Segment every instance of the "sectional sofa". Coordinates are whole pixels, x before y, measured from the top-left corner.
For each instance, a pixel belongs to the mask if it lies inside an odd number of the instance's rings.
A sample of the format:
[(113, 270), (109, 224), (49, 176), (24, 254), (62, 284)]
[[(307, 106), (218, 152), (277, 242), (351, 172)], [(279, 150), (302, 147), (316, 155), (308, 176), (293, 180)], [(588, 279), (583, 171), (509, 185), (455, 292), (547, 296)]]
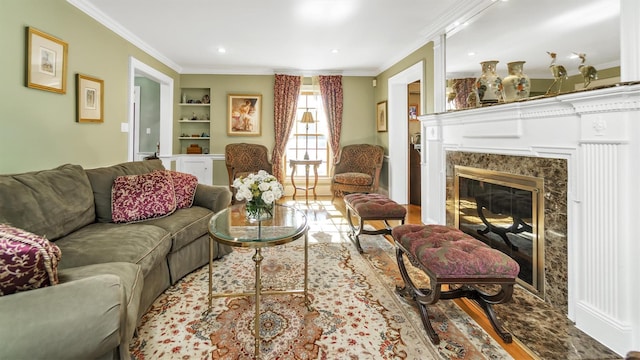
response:
[[(42, 237), (47, 244), (60, 250), (59, 261), (53, 254), (43, 256), (49, 261), (50, 283), (33, 289), (7, 293), (0, 297), (0, 359), (122, 359), (130, 357), (128, 347), (140, 318), (163, 291), (190, 272), (208, 263), (209, 251), (207, 225), (212, 215), (231, 204), (231, 193), (227, 187), (195, 184), (195, 192), (187, 205), (148, 219), (125, 219), (132, 213), (113, 209), (112, 194), (118, 181), (139, 180), (139, 177), (168, 175), (160, 160), (148, 160), (92, 169), (69, 164), (50, 170), (0, 176), (0, 224)], [(9, 273), (7, 263), (16, 259), (0, 258), (0, 281), (4, 286), (23, 274)], [(218, 245), (213, 250), (216, 259), (230, 252), (229, 248)], [(1, 242), (12, 244), (12, 234), (0, 234)], [(121, 204), (138, 201), (124, 196)], [(156, 195), (162, 191), (151, 189), (149, 195)], [(0, 242), (0, 256), (4, 252)]]

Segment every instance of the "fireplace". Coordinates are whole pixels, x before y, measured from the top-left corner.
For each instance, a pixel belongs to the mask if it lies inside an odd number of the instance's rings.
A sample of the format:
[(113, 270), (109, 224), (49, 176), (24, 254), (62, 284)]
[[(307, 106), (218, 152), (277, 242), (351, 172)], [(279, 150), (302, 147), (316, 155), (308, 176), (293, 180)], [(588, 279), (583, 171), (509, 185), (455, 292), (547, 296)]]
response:
[(544, 298), (544, 199), (542, 195), (544, 190), (544, 183), (542, 178), (520, 175), (463, 166), (455, 166), (454, 184), (455, 226), (466, 233), (511, 257), (520, 265), (520, 272), (517, 279), (519, 284), (539, 297)]

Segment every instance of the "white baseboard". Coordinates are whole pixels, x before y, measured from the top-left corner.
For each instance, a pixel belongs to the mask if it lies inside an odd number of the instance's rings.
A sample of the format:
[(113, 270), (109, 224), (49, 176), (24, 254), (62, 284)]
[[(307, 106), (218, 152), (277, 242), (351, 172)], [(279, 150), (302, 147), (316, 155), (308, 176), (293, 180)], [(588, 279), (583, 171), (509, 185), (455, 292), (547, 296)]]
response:
[(629, 351), (633, 349), (633, 334), (631, 324), (624, 324), (617, 321), (600, 312), (583, 302), (578, 302), (576, 309), (576, 327), (588, 334), (593, 338), (602, 343), (607, 345), (610, 349), (622, 356), (623, 356)]

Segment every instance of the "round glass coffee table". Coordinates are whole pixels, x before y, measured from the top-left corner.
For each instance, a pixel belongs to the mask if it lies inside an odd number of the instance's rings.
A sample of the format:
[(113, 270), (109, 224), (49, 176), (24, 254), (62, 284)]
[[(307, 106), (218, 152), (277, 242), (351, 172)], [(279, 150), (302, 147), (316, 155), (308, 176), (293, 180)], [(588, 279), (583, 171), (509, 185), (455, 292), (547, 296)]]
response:
[[(217, 213), (212, 217), (209, 223), (209, 282), (208, 311), (211, 311), (213, 298), (228, 297), (254, 296), (255, 302), (254, 328), (255, 344), (255, 356), (258, 360), (260, 353), (260, 299), (262, 295), (304, 294), (306, 307), (311, 311), (311, 306), (308, 295), (308, 241), (307, 236), (308, 228), (306, 215), (301, 211), (292, 207), (275, 204), (273, 211), (273, 218), (259, 221), (250, 220), (246, 217), (244, 204), (236, 204)], [(261, 252), (262, 248), (286, 244), (296, 240), (304, 236), (304, 285), (302, 289), (267, 290), (263, 292), (261, 281), (261, 262), (263, 258)], [(254, 248), (255, 252), (252, 258), (255, 264), (255, 288), (254, 292), (230, 293), (213, 293), (213, 253), (214, 241), (228, 246)]]

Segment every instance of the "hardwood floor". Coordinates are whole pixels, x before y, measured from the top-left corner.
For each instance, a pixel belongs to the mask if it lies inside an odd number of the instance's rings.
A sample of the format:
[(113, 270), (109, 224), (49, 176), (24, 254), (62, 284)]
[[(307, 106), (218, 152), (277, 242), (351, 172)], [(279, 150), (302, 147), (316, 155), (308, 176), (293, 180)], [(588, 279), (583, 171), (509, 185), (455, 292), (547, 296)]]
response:
[[(538, 358), (531, 353), (515, 339), (511, 344), (505, 343), (494, 331), (481, 308), (473, 301), (465, 299), (455, 299), (456, 304), (467, 313), (488, 333), (515, 359), (521, 360), (536, 359)], [(407, 216), (405, 220), (405, 224), (421, 224), (421, 207), (416, 205), (406, 205), (407, 211)], [(345, 216), (346, 210), (342, 199), (336, 198), (334, 202), (335, 207)], [(383, 221), (375, 222), (369, 222), (373, 227), (380, 228), (384, 226)], [(394, 240), (389, 236), (385, 237), (391, 242)]]

